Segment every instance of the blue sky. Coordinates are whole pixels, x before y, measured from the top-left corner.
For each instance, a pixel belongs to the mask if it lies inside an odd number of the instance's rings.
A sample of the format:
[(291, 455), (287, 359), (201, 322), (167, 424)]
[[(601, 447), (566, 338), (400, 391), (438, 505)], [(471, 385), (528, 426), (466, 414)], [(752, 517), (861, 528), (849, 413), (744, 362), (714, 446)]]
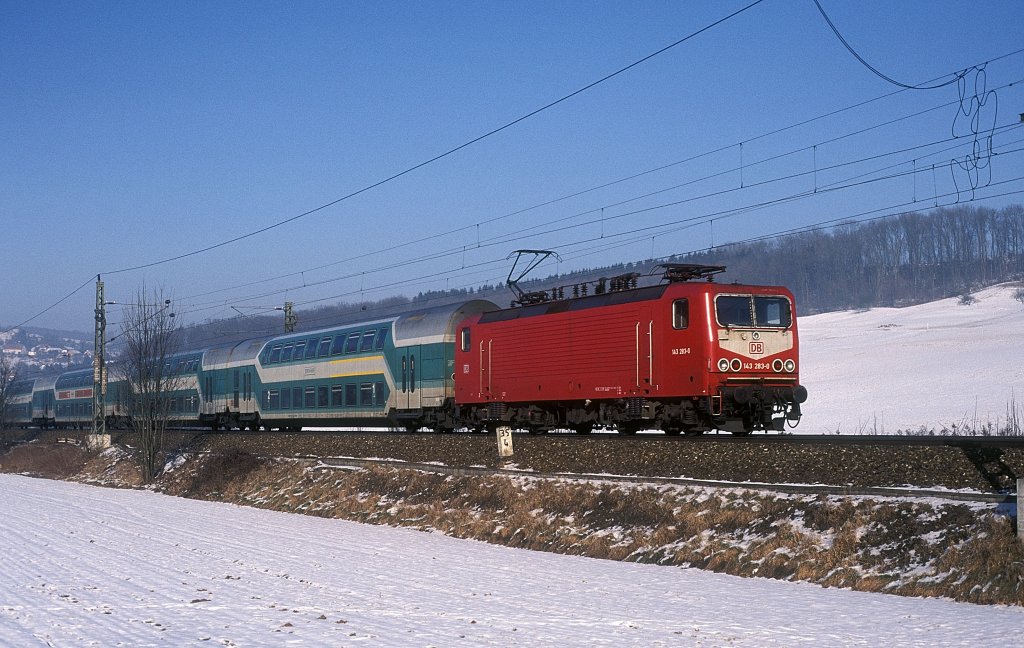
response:
[[(90, 331), (94, 296), (90, 278), (103, 273), (108, 299), (129, 302), (142, 282), (173, 296), (178, 310), (195, 322), (295, 302), (300, 306), (503, 281), (508, 271), (507, 255), (516, 248), (555, 249), (563, 260), (542, 265), (541, 274), (690, 251), (821, 222), (953, 202), (950, 160), (969, 151), (973, 140), (959, 109), (957, 86), (903, 92), (866, 69), (841, 45), (810, 0), (766, 0), (710, 30), (535, 116), (400, 178), (255, 236), (197, 255), (135, 271), (119, 271), (187, 253), (290, 219), (378, 182), (529, 113), (742, 8), (750, 2), (297, 2), (0, 2), (0, 218), (5, 277), (0, 322), (5, 328), (29, 319), (85, 283), (85, 287), (31, 324)], [(1023, 49), (1021, 10), (1017, 2), (821, 2), (838, 28), (862, 57), (890, 77), (914, 85)], [(986, 89), (999, 89), (980, 109), (981, 124), (1002, 126), (975, 202), (996, 208), (1024, 200), (1024, 180), (1024, 128), (1010, 128), (1024, 110), (1024, 52), (994, 61), (985, 68)], [(658, 171), (536, 208), (528, 208), (666, 165)], [(740, 213), (736, 210), (815, 189), (815, 195)], [(771, 136), (772, 131), (880, 97), (866, 104)], [(856, 178), (875, 182), (828, 192)], [(980, 78), (967, 76), (969, 96)]]

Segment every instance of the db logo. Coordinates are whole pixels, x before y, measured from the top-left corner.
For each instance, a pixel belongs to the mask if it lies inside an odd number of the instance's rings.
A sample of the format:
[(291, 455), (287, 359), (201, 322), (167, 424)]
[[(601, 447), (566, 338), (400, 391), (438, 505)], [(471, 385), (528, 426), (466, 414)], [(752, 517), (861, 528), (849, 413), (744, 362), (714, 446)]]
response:
[(759, 341), (752, 341), (749, 345), (749, 353), (752, 355), (759, 355), (764, 354), (764, 343)]

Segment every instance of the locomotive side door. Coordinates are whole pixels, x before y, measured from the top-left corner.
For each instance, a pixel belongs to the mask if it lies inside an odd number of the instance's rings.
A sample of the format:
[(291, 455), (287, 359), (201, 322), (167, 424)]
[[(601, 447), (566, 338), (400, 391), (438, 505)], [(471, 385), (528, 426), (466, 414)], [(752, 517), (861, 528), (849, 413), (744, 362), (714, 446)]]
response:
[(655, 349), (655, 342), (654, 337), (655, 333), (653, 316), (649, 306), (644, 306), (638, 309), (635, 327), (636, 361), (636, 383), (639, 391), (648, 391), (655, 388), (654, 371)]
[(417, 365), (420, 357), (420, 345), (413, 345), (401, 349), (401, 362), (399, 386), (400, 392), (398, 399), (398, 405), (400, 409), (417, 409), (421, 408), (420, 369)]

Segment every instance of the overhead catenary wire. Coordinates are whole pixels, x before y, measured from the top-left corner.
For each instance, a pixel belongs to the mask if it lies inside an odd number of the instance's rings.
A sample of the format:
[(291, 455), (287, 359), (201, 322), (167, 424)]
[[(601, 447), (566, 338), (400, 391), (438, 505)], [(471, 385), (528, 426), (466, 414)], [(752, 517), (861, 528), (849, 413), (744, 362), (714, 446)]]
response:
[(264, 227), (229, 239), (178, 255), (151, 262), (104, 272), (103, 274), (111, 275), (148, 268), (208, 252), (269, 231), (323, 210), (388, 183), (460, 151), (560, 104), (634, 68), (737, 16), (763, 2), (763, 0), (755, 0), (749, 4), (669, 44), (602, 77), (487, 132), (410, 167), (314, 208)]
[[(390, 252), (414, 244), (423, 243), (473, 228), (471, 225), (417, 239), (417, 240), (374, 251), (347, 257), (333, 262), (223, 288), (208, 291), (187, 297), (189, 299), (226, 292), (285, 278), (298, 276), (366, 258), (386, 251)], [(800, 147), (745, 164), (748, 169), (810, 150), (814, 147), (834, 143), (937, 110), (955, 105), (958, 101), (950, 101), (938, 105), (825, 139), (810, 145)], [(733, 167), (728, 169), (710, 174), (662, 189), (583, 211), (568, 217), (563, 217), (554, 221), (548, 220), (545, 224), (566, 220), (624, 204), (710, 179), (727, 175), (736, 171), (739, 167)], [(533, 208), (529, 208), (476, 223), (475, 227), (479, 229), (480, 225), (496, 223), (510, 216), (523, 213)], [(308, 283), (304, 281), (302, 288), (323, 284), (323, 282)], [(1021, 79), (995, 89), (1009, 87), (1024, 80)], [(481, 241), (478, 236), (473, 247), (479, 248)], [(541, 204), (551, 204), (558, 201), (549, 201)], [(952, 137), (942, 141), (948, 141), (956, 138)], [(540, 227), (534, 226), (523, 231)], [(658, 167), (664, 169), (671, 165)], [(701, 156), (694, 156), (691, 160)], [(642, 174), (629, 177), (634, 178)]]
[[(520, 118), (515, 122), (511, 122), (480, 137), (423, 163), (361, 190), (365, 191), (413, 170), (467, 146), (482, 138), (495, 133), (571, 97), (615, 76), (651, 58), (720, 23), (758, 4), (758, 2), (754, 2), (690, 35), (627, 66), (580, 89)], [(729, 148), (735, 144), (727, 146), (679, 161), (635, 174), (594, 187), (558, 198), (513, 212), (504, 217), (507, 217), (546, 205), (580, 195), (651, 173), (706, 155)], [(908, 88), (902, 88), (898, 90), (802, 121), (750, 138), (745, 138), (744, 142), (748, 142), (765, 137), (810, 123), (852, 109), (904, 92)], [(7, 329), (9, 331), (25, 325), (59, 305), (91, 283), (91, 278), (69, 294), (14, 327)], [(285, 220), (273, 226), (282, 225), (330, 206), (356, 194), (350, 194), (330, 203), (321, 206)], [(271, 228), (269, 227), (248, 234), (243, 237), (232, 239), (217, 245), (192, 252), (197, 254), (208, 249), (212, 249), (257, 234)], [(981, 64), (975, 64), (974, 68), (1019, 54), (1024, 51), (1022, 48), (991, 59)], [(353, 258), (362, 258), (381, 251), (390, 251), (416, 242), (407, 242), (375, 252), (368, 252)], [(144, 267), (149, 267), (154, 264), (145, 264), (134, 268), (123, 268), (112, 272), (126, 272), (133, 269), (140, 269)], [(454, 232), (473, 227), (479, 228), (480, 223), (452, 230)], [(445, 235), (447, 233), (440, 233), (422, 240), (428, 240)], [(162, 261), (160, 263), (185, 257), (180, 256)], [(924, 85), (911, 86), (914, 90)]]
[(819, 0), (812, 0), (831, 30), (848, 51), (866, 68), (887, 82), (907, 90), (929, 90), (941, 88), (958, 82), (966, 76), (974, 67), (967, 68), (957, 73), (953, 74), (953, 78), (940, 83), (928, 85), (923, 84), (913, 85), (900, 82), (886, 75), (866, 61), (849, 43), (843, 36), (823, 8)]
[[(542, 225), (512, 234), (481, 239), (476, 249), (491, 247), (523, 240), (528, 230), (534, 235), (548, 235), (599, 222), (603, 223), (684, 204), (694, 201), (741, 191), (736, 187), (611, 215), (603, 214), (598, 218), (557, 227), (551, 225), (570, 222), (582, 215), (600, 213), (599, 208), (548, 221)], [(414, 265), (451, 256), (461, 251), (460, 247), (451, 247), (414, 258), (390, 263), (374, 268), (361, 270), (314, 282), (307, 281), (302, 284), (232, 299), (200, 302), (199, 305), (213, 305), (240, 304), (246, 301), (321, 286), (356, 277)], [(701, 221), (724, 216), (810, 196), (816, 192), (802, 191), (781, 198), (713, 213), (694, 216), (688, 220)], [(957, 138), (947, 138), (942, 140), (820, 168), (818, 172), (833, 170), (935, 145), (957, 140)], [(823, 194), (839, 190), (906, 176), (914, 172), (904, 171), (842, 186), (839, 181), (820, 186), (817, 193)], [(793, 173), (747, 185), (744, 190), (808, 176), (814, 170)], [(853, 179), (911, 163), (908, 160), (857, 175)], [(940, 155), (961, 146), (967, 146), (970, 142), (963, 141), (955, 146), (935, 151), (929, 155)], [(998, 128), (1001, 133), (1022, 127), (1018, 122)], [(204, 293), (184, 298), (194, 299), (211, 293)], [(534, 231), (539, 227), (546, 227), (543, 232)], [(928, 157), (919, 155), (915, 159), (924, 160)], [(327, 297), (315, 301), (325, 301), (333, 297)], [(623, 204), (630, 201), (623, 201), (612, 206)]]
[[(614, 240), (622, 243), (608, 245), (606, 249), (612, 249), (647, 239), (653, 235), (658, 236), (693, 227), (710, 219), (721, 220), (770, 206), (783, 204), (813, 196), (815, 192), (808, 190), (774, 199), (731, 209), (679, 219), (668, 223), (661, 223), (646, 227), (638, 227), (624, 233), (602, 237), (596, 236), (554, 247), (561, 250), (575, 245), (602, 240)], [(451, 276), (451, 271), (446, 270), (423, 276), (414, 281), (402, 280), (368, 288), (353, 289), (337, 294), (300, 302), (296, 305), (309, 305), (351, 296), (365, 292), (423, 283), (431, 277)], [(901, 172), (842, 185), (835, 183), (819, 188), (819, 194), (872, 183), (904, 177), (912, 172)], [(500, 264), (504, 258), (498, 258), (475, 265), (479, 267)], [(280, 291), (271, 291), (251, 298), (262, 298), (290, 290), (284, 289)], [(901, 203), (884, 209), (899, 208), (924, 201), (915, 201), (915, 203)], [(226, 302), (218, 302), (210, 308), (223, 308)], [(507, 241), (485, 243), (485, 247), (491, 247)], [(1018, 153), (1024, 149), (1014, 149), (1000, 154)], [(958, 195), (955, 191), (934, 198)], [(974, 199), (962, 200), (958, 202), (975, 202)], [(1016, 178), (1006, 182), (1018, 181), (1022, 178)], [(873, 213), (873, 209), (860, 214)], [(243, 303), (245, 299), (234, 302)], [(567, 227), (558, 229), (573, 229)]]

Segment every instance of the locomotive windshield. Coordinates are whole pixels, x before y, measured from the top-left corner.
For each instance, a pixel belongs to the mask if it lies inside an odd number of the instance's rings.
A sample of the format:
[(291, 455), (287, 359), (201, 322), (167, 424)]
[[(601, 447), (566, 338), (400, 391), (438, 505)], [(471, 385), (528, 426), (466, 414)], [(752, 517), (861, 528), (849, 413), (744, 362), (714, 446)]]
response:
[(792, 322), (791, 310), (789, 301), (786, 297), (739, 295), (719, 295), (715, 301), (717, 318), (720, 325), (728, 327), (765, 327), (788, 328)]

